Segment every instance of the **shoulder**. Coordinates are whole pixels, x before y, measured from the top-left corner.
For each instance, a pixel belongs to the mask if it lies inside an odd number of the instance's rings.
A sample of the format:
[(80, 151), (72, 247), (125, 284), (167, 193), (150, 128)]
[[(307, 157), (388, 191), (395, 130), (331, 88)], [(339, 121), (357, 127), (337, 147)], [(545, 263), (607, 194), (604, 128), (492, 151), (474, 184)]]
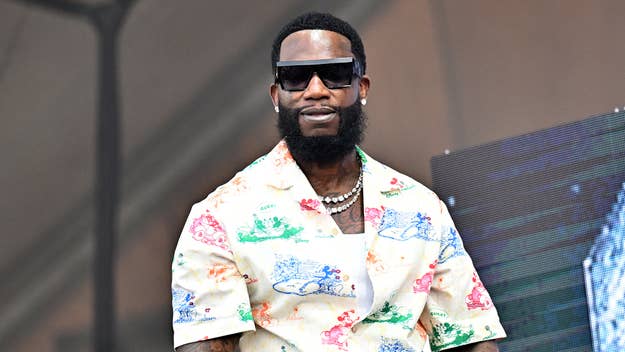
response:
[(381, 162), (376, 160), (359, 149), (359, 152), (363, 158), (363, 162), (364, 172), (369, 173), (382, 194), (387, 198), (398, 198), (402, 199), (407, 198), (413, 199), (417, 198), (421, 201), (430, 201), (438, 205), (440, 199), (432, 190), (420, 182), (409, 176)]
[(235, 174), (230, 180), (216, 188), (216, 189), (207, 195), (203, 200), (196, 204), (205, 207), (217, 210), (223, 205), (236, 200), (253, 190), (258, 189), (256, 186), (261, 181), (260, 179), (267, 173), (262, 170), (266, 168), (264, 164), (265, 162), (266, 156), (262, 156), (240, 171)]
[(218, 187), (204, 199), (195, 205), (204, 208), (208, 208), (217, 213), (226, 206), (238, 206), (249, 201), (256, 202), (257, 199), (262, 198), (267, 189), (266, 185), (271, 185), (284, 178), (289, 178), (288, 175), (284, 175), (284, 169), (293, 169), (290, 164), (291, 158), (285, 143), (281, 141), (268, 153), (259, 157), (233, 176), (229, 181)]

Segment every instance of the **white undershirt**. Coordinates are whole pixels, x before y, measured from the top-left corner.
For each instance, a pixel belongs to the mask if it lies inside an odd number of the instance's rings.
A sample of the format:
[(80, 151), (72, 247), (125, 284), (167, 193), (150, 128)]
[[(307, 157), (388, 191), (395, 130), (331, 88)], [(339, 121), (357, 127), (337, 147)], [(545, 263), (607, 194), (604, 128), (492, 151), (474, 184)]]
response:
[(373, 237), (372, 234), (358, 233), (360, 234), (347, 234), (342, 236), (347, 243), (345, 247), (346, 267), (346, 271), (354, 274), (351, 280), (354, 284), (357, 303), (357, 315), (363, 320), (370, 312), (373, 301), (373, 288), (366, 266), (367, 248)]
[[(356, 314), (360, 317), (359, 320), (365, 319), (371, 310), (373, 302), (373, 290), (372, 283), (368, 274), (366, 267), (367, 250), (371, 245), (373, 238), (373, 234), (358, 233), (360, 234), (348, 234), (341, 236), (347, 241), (347, 245), (345, 249), (346, 256), (350, 256), (352, 258), (346, 258), (346, 269), (354, 275), (352, 279), (356, 289), (355, 290), (357, 305)], [(431, 352), (429, 338), (428, 337), (421, 352)]]

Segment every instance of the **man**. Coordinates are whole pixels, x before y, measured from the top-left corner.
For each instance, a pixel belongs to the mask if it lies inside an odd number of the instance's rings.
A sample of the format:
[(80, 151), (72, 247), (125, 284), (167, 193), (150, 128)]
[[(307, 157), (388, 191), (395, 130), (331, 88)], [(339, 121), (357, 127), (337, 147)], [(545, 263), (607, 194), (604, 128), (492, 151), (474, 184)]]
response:
[(315, 351), (423, 351), (449, 349), (461, 351), (498, 351), (494, 339), (506, 337), (495, 309), (466, 252), (443, 203), (429, 190), (415, 181), (373, 160), (358, 147), (364, 127), (363, 109), (371, 80), (366, 74), (366, 58), (360, 37), (350, 25), (328, 14), (310, 13), (298, 17), (283, 28), (275, 40), (271, 56), (276, 81), (270, 86), (270, 95), (279, 117), (278, 125), (283, 139), (270, 153), (256, 161), (193, 208), (180, 238), (173, 262), (174, 343), (178, 351)]

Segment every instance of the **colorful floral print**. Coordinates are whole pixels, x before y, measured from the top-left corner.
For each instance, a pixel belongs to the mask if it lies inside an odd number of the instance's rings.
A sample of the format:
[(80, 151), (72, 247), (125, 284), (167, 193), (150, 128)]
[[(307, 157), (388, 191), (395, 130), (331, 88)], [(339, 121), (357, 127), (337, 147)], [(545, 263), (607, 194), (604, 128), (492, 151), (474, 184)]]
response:
[(493, 307), (492, 301), (482, 282), (480, 280), (476, 272), (474, 271), (472, 281), (474, 285), (470, 293), (466, 296), (465, 301), (466, 305), (469, 310), (478, 309), (487, 310)]
[(231, 275), (240, 275), (237, 270), (236, 266), (229, 264), (224, 264), (218, 263), (209, 267), (208, 270), (207, 277), (217, 282), (223, 282), (227, 280)]
[(182, 288), (172, 289), (172, 303), (174, 311), (174, 323), (188, 323), (198, 321), (207, 321), (216, 319), (205, 314), (210, 312), (210, 308), (204, 308), (203, 311), (197, 308), (194, 302), (195, 297), (193, 293)]
[(324, 294), (336, 296), (354, 297), (353, 289), (342, 279), (341, 273), (341, 269), (330, 264), (325, 264), (309, 260), (301, 260), (292, 256), (287, 257), (281, 257), (276, 260), (273, 273), (273, 277), (275, 281), (272, 287), (277, 291), (282, 293), (303, 296), (314, 294)]
[[(400, 324), (404, 324), (410, 321), (414, 317), (410, 310), (400, 306), (391, 304), (390, 302), (386, 301), (380, 310), (367, 316), (362, 322), (365, 324), (379, 323)], [(407, 328), (411, 329), (410, 327)]]
[(463, 345), (471, 340), (475, 332), (471, 327), (465, 328), (458, 324), (445, 322), (433, 326), (433, 332), (431, 344), (436, 351), (450, 347), (454, 347)]
[(347, 337), (352, 327), (359, 318), (355, 316), (355, 311), (352, 309), (344, 312), (336, 318), (340, 322), (327, 330), (322, 332), (322, 343), (324, 344), (337, 346), (341, 351), (349, 351)]
[(432, 285), (436, 266), (438, 261), (437, 260), (428, 266), (430, 270), (423, 275), (419, 278), (415, 279), (413, 286), (413, 293), (428, 293)]
[(215, 246), (227, 251), (230, 251), (227, 237), (223, 228), (215, 218), (211, 215), (209, 211), (205, 211), (207, 212), (194, 219), (189, 229), (194, 239), (208, 245)]
[(297, 236), (303, 229), (303, 227), (295, 227), (288, 223), (284, 217), (273, 216), (261, 218), (256, 214), (253, 214), (253, 225), (240, 228), (238, 232), (238, 239), (242, 242), (260, 242), (269, 240), (288, 239)]
[(252, 312), (249, 308), (245, 303), (243, 303), (238, 306), (238, 310), (239, 318), (243, 321), (249, 321), (253, 320), (253, 317)]
[(364, 211), (364, 220), (365, 222), (369, 222), (372, 226), (377, 227), (378, 227), (385, 209), (383, 207), (381, 208), (365, 208)]
[(443, 235), (441, 240), (442, 244), (438, 260), (441, 263), (443, 263), (450, 259), (460, 256), (467, 255), (466, 251), (465, 251), (460, 238), (455, 228), (450, 226), (447, 231)]
[(398, 339), (394, 339), (382, 337), (382, 342), (378, 348), (378, 352), (416, 352), (413, 348), (407, 346), (402, 343)]
[[(285, 143), (281, 142), (272, 152), (256, 161), (193, 208), (180, 238), (172, 263), (172, 293), (174, 346), (236, 333), (244, 333), (239, 346), (242, 351), (368, 351), (391, 352), (428, 350), (424, 346), (429, 339), (433, 351), (505, 336), (490, 297), (478, 277), (444, 204), (429, 190), (413, 180), (375, 161), (358, 148), (363, 168), (363, 200), (365, 234), (357, 241), (344, 235), (319, 200), (306, 178), (292, 158)], [(364, 266), (373, 291), (370, 301), (362, 300), (356, 264), (359, 257)]]
[(433, 236), (433, 229), (430, 222), (431, 218), (419, 212), (407, 212), (389, 208), (385, 210), (379, 228), (379, 236), (388, 238), (400, 241), (404, 241), (415, 238), (427, 240), (436, 240)]
[(261, 326), (267, 326), (271, 324), (273, 320), (273, 318), (268, 314), (269, 308), (270, 310), (271, 304), (268, 302), (262, 302), (259, 306), (253, 309), (251, 313), (256, 323), (260, 325)]

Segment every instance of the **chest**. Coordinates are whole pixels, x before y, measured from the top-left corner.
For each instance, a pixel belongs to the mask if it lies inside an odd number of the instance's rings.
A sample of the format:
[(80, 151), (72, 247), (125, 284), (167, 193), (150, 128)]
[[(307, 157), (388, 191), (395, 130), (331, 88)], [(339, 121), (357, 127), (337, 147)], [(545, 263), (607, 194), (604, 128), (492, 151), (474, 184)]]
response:
[(363, 233), (365, 229), (364, 220), (364, 215), (363, 198), (359, 197), (354, 204), (344, 211), (331, 215), (332, 218), (343, 234), (348, 234)]

